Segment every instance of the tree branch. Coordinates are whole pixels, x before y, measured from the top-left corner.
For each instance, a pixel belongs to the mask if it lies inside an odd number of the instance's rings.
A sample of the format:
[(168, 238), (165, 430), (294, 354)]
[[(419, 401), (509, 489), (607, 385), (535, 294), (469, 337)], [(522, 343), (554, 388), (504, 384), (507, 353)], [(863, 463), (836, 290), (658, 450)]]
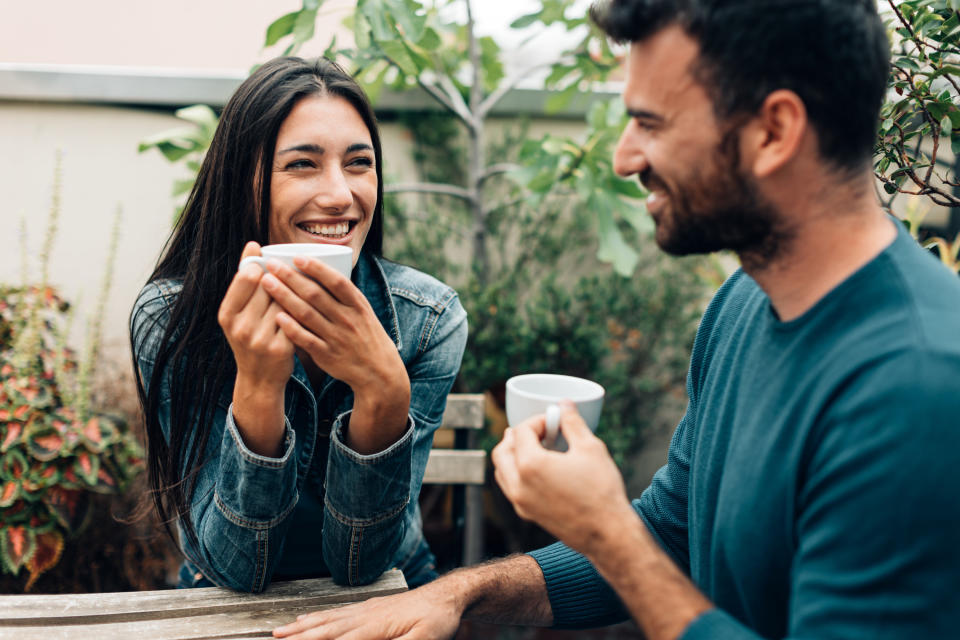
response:
[(480, 184), (483, 184), (488, 178), (522, 168), (520, 165), (513, 163), (498, 163), (488, 166), (480, 178)]
[(499, 87), (482, 101), (478, 106), (476, 112), (478, 118), (484, 118), (497, 103), (508, 93), (515, 88), (524, 79), (537, 70), (551, 66), (551, 63), (542, 63), (529, 68), (506, 81)]
[(416, 182), (412, 183), (397, 183), (389, 185), (385, 185), (384, 189), (385, 193), (429, 193), (448, 196), (458, 198), (473, 204), (474, 198), (470, 191), (463, 188), (452, 185), (437, 183), (427, 183)]

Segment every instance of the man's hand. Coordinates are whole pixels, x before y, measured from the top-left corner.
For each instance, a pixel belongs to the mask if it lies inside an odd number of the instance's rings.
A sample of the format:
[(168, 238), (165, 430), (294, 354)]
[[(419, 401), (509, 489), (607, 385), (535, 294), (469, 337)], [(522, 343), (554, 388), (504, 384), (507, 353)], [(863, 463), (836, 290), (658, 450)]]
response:
[(415, 590), (387, 597), (373, 598), (364, 602), (328, 610), (315, 612), (301, 616), (294, 622), (274, 630), (273, 635), (278, 638), (289, 638), (293, 640), (323, 640), (348, 637), (352, 640), (445, 640), (453, 637), (459, 627), (462, 611), (451, 594), (431, 588), (435, 582)]
[(502, 441), (492, 452), (496, 480), (521, 517), (535, 522), (572, 548), (588, 556), (604, 547), (603, 537), (606, 532), (616, 530), (615, 523), (635, 523), (638, 517), (628, 501), (622, 478), (603, 442), (594, 436), (570, 402), (562, 402), (560, 429), (569, 446), (567, 453), (546, 450), (541, 443), (546, 430), (543, 416), (533, 417), (507, 430)]
[(435, 581), (411, 591), (330, 610), (316, 612), (300, 617), (294, 622), (274, 630), (274, 637), (298, 640), (324, 640), (338, 638), (353, 640), (445, 640), (453, 637), (463, 617), (499, 624), (546, 626), (553, 620), (542, 572), (534, 559), (525, 555), (515, 555), (507, 558), (453, 571)]

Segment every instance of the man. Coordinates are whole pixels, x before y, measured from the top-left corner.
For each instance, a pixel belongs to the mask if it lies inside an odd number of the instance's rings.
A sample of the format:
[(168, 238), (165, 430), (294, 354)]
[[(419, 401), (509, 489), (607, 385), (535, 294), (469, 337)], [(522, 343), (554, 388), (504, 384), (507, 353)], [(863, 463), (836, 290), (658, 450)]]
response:
[(560, 422), (570, 450), (560, 454), (541, 447), (542, 416), (510, 429), (493, 453), (497, 480), (520, 514), (540, 524), (563, 544), (455, 572), (412, 592), (332, 611), (314, 613), (274, 632), (282, 638), (450, 638), (463, 616), (504, 623), (569, 627), (599, 626), (632, 617), (649, 640), (717, 638), (948, 638), (960, 633), (960, 515), (956, 481), (960, 460), (960, 282), (919, 247), (876, 203), (871, 166), (873, 142), (890, 59), (884, 29), (871, 0), (618, 0), (593, 6), (592, 16), (613, 38), (630, 42), (625, 102), (631, 118), (616, 151), (615, 168), (622, 175), (636, 175), (651, 192), (647, 203), (661, 248), (676, 254), (733, 249), (744, 266), (720, 289), (704, 315), (693, 349), (688, 380), (689, 406), (672, 440), (667, 464), (632, 506), (607, 451), (568, 404)]

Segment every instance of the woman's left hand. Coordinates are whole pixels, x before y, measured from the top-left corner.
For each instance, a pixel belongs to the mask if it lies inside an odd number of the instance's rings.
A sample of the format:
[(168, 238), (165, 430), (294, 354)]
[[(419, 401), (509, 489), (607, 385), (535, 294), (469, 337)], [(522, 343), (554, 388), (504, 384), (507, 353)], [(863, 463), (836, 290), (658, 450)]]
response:
[(354, 408), (349, 425), (346, 444), (361, 454), (380, 452), (401, 437), (406, 428), (410, 399), (410, 384), (406, 369), (395, 344), (385, 331), (365, 296), (348, 278), (316, 259), (297, 257), (294, 262), (301, 273), (278, 261), (270, 260), (260, 284), (284, 310), (277, 315), (277, 324), (294, 344), (305, 352), (326, 373), (348, 384), (354, 392)]

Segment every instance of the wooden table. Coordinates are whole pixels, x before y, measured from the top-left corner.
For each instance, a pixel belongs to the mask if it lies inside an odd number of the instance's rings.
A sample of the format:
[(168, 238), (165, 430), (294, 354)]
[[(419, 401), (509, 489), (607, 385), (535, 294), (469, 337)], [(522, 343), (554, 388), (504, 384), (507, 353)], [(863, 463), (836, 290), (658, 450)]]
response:
[(0, 638), (22, 640), (187, 640), (241, 638), (272, 638), (272, 629), (295, 619), (297, 615), (315, 610), (332, 608), (374, 597), (405, 591), (407, 587), (401, 571), (394, 569), (384, 574), (375, 583), (362, 587), (339, 587), (329, 579), (311, 579), (272, 584), (263, 594), (238, 593), (224, 588), (207, 588), (117, 593), (50, 595), (0, 595)]

